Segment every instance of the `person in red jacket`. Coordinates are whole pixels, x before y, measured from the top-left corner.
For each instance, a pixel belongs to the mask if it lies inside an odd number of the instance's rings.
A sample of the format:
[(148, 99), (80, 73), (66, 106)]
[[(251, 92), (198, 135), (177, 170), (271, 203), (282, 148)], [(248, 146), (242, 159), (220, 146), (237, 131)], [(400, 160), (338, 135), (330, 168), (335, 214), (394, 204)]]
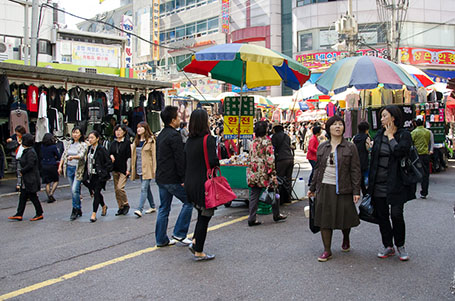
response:
[(317, 125), (312, 128), (313, 135), (310, 140), (309, 143), (308, 147), (307, 158), (310, 163), (312, 167), (312, 169), (308, 182), (308, 186), (310, 186), (312, 180), (313, 174), (317, 159), (317, 151), (319, 144), (318, 136), (319, 137), (321, 133), (321, 127)]

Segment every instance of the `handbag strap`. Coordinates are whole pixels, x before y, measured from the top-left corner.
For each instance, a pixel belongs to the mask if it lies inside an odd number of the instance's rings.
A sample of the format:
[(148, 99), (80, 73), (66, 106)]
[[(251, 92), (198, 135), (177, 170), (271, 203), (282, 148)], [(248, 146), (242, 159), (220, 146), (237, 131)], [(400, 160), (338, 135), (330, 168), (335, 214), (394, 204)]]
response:
[(207, 141), (209, 134), (208, 134), (204, 136), (203, 145), (204, 154), (205, 162), (207, 170), (208, 172), (210, 169), (209, 160), (208, 156)]

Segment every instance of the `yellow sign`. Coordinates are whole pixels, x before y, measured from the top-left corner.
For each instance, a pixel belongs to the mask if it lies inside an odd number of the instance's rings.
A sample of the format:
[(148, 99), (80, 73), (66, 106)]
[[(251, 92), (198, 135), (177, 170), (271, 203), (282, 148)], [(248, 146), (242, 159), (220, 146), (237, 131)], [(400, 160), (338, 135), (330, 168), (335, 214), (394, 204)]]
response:
[[(239, 121), (238, 123), (239, 117), (237, 116), (224, 116), (224, 135), (225, 139), (238, 139)], [(253, 122), (254, 116), (242, 116), (240, 124), (240, 138), (243, 139), (247, 138), (252, 139), (253, 137)]]

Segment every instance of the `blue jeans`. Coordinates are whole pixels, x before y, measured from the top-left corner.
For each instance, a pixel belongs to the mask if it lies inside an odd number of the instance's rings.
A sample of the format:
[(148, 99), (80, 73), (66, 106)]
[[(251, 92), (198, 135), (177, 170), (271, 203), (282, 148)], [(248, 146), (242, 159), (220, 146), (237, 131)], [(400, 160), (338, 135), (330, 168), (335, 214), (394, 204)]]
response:
[(151, 179), (142, 179), (142, 175), (141, 178), (141, 192), (139, 205), (137, 209), (138, 210), (142, 212), (144, 205), (146, 199), (147, 199), (151, 208), (155, 208), (155, 205), (152, 192), (150, 187)]
[(77, 166), (69, 166), (68, 164), (67, 169), (67, 177), (71, 188), (72, 198), (72, 204), (73, 208), (80, 209), (81, 209), (81, 202), (80, 195), (81, 181), (77, 180), (76, 178), (76, 174)]
[(179, 199), (183, 204), (183, 205), (175, 225), (173, 235), (179, 238), (186, 238), (192, 215), (193, 205), (188, 201), (185, 189), (179, 184), (158, 184), (160, 197), (160, 205), (156, 223), (155, 233), (156, 239), (156, 243), (158, 246), (165, 245), (170, 241), (167, 235), (168, 219), (169, 213), (170, 213), (173, 196)]

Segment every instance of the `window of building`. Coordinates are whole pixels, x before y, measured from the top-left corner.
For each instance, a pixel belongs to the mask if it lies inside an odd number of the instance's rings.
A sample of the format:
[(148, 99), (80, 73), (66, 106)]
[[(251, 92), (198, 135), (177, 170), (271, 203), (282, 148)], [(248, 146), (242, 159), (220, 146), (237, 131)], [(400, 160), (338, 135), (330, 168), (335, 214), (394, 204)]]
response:
[(210, 31), (215, 30), (213, 29), (218, 29), (219, 24), (218, 23), (218, 17), (214, 17), (216, 18), (212, 18), (207, 21), (208, 29)]
[(45, 40), (39, 40), (38, 43), (38, 53), (43, 54), (52, 55), (52, 46), (50, 42)]
[(316, 3), (331, 2), (340, 1), (338, 0), (296, 0), (296, 6), (298, 7), (306, 5)]
[(319, 34), (320, 48), (329, 48), (337, 43), (338, 43), (338, 33), (334, 30), (327, 29), (325, 30), (320, 30)]
[(299, 36), (299, 51), (304, 51), (313, 50), (313, 33), (311, 32), (308, 32), (304, 33), (300, 33)]
[(205, 20), (197, 22), (197, 33), (206, 32), (207, 30), (207, 20)]
[(186, 27), (186, 35), (188, 36), (192, 36), (195, 32), (195, 23), (190, 23), (192, 24), (187, 24)]
[(185, 35), (185, 26), (179, 26), (181, 27), (177, 27), (176, 30), (176, 39), (180, 39), (184, 37)]

